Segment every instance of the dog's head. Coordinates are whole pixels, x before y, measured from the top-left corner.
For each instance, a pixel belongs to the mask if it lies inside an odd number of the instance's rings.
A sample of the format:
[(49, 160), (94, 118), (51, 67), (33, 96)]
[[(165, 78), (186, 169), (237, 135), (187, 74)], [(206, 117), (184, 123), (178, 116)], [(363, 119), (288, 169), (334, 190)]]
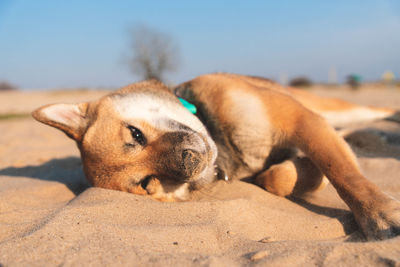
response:
[(182, 200), (186, 199), (190, 189), (199, 187), (210, 182), (214, 179), (214, 164), (217, 154), (216, 147), (203, 125), (197, 118), (184, 108), (177, 98), (161, 83), (154, 81), (146, 81), (125, 87), (94, 102), (75, 104), (55, 104), (42, 107), (33, 112), (33, 117), (39, 121), (62, 130), (70, 137), (76, 141), (80, 150), (86, 177), (94, 186), (125, 191), (138, 194), (147, 194), (164, 201)]

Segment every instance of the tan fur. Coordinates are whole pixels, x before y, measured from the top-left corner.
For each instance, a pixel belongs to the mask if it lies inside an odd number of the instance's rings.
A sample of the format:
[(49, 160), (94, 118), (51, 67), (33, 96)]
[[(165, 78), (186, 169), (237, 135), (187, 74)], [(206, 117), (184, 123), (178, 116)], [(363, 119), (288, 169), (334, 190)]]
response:
[[(400, 203), (396, 201), (383, 193), (362, 175), (355, 157), (348, 145), (323, 118), (304, 106), (309, 106), (316, 111), (327, 110), (345, 110), (351, 108), (352, 104), (334, 99), (322, 101), (319, 97), (306, 97), (310, 95), (293, 89), (288, 91), (270, 81), (260, 78), (229, 74), (213, 74), (202, 76), (178, 86), (176, 90), (177, 94), (191, 101), (200, 107), (200, 117), (210, 130), (213, 137), (217, 142), (218, 149), (222, 156), (217, 164), (224, 166), (231, 177), (239, 177), (257, 175), (256, 180), (260, 185), (278, 195), (284, 196), (295, 193), (304, 193), (319, 189), (324, 180), (318, 171), (312, 171), (304, 177), (304, 171), (319, 169), (326, 176), (336, 189), (338, 193), (351, 209), (367, 237), (371, 239), (380, 239), (398, 234), (400, 227)], [(246, 155), (259, 155), (260, 145), (271, 144), (262, 148), (269, 153), (275, 148), (297, 147), (309, 158), (306, 164), (296, 164), (292, 161), (278, 162), (266, 167), (260, 165), (258, 160), (246, 161)], [(263, 108), (254, 109), (254, 103), (244, 101), (249, 98), (259, 98), (263, 104)], [(256, 129), (249, 129), (245, 127), (249, 125), (247, 121), (250, 116), (257, 120), (258, 125)], [(242, 142), (247, 139), (252, 141), (253, 147)], [(232, 94), (243, 101), (232, 101)], [(386, 115), (391, 116), (396, 111), (389, 111)], [(244, 137), (240, 134), (247, 131), (248, 135)], [(257, 113), (245, 114), (247, 109), (248, 113), (252, 111)], [(243, 113), (238, 114), (237, 109)]]
[(333, 126), (342, 126), (350, 123), (366, 121), (370, 121), (374, 119), (378, 119), (392, 117), (398, 120), (398, 110), (388, 108), (370, 107), (362, 106), (347, 102), (340, 99), (334, 98), (321, 97), (304, 90), (290, 87), (286, 88), (270, 80), (264, 78), (238, 75), (234, 75), (259, 88), (268, 88), (268, 90), (272, 90), (289, 95), (294, 98), (304, 106), (314, 112), (322, 116)]
[[(81, 152), (85, 173), (89, 181), (96, 186), (139, 194), (149, 194), (154, 198), (164, 201), (185, 200), (191, 187), (197, 187), (211, 182), (214, 178), (214, 162), (222, 174), (229, 179), (238, 179), (250, 177), (258, 184), (270, 192), (282, 196), (306, 194), (323, 188), (326, 176), (353, 212), (365, 235), (370, 239), (381, 239), (397, 235), (400, 229), (400, 203), (383, 193), (363, 176), (351, 149), (319, 113), (330, 112), (341, 112), (354, 109), (355, 105), (335, 99), (323, 99), (295, 89), (286, 89), (271, 81), (262, 78), (230, 74), (211, 74), (198, 77), (175, 88), (175, 93), (198, 107), (197, 115), (203, 124), (185, 110), (163, 84), (153, 81), (142, 82), (128, 86), (98, 101), (76, 105), (56, 105), (46, 106), (34, 112), (34, 117), (40, 121), (60, 129), (76, 141)], [(140, 144), (132, 130), (133, 126), (139, 129), (146, 138), (145, 144)], [(300, 150), (305, 156), (297, 153), (296, 149)], [(395, 111), (388, 111), (387, 116), (391, 115)], [(374, 115), (374, 110), (367, 109)], [(212, 138), (207, 134), (204, 125)]]
[(300, 196), (321, 190), (327, 185), (327, 180), (322, 173), (309, 158), (303, 157), (295, 157), (295, 158), (287, 160), (281, 163), (275, 164), (255, 177), (255, 182), (266, 190), (279, 196), (288, 196), (292, 195), (296, 196)]

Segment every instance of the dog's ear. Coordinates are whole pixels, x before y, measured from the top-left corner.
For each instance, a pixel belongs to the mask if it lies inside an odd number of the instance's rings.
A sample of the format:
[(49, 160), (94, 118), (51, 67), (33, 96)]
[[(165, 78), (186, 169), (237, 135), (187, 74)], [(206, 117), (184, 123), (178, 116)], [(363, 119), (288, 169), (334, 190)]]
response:
[(69, 137), (77, 141), (81, 140), (83, 134), (87, 127), (88, 121), (86, 116), (88, 107), (88, 103), (83, 103), (79, 104), (53, 104), (44, 106), (32, 112), (32, 116), (37, 120), (43, 123), (59, 129), (66, 133)]

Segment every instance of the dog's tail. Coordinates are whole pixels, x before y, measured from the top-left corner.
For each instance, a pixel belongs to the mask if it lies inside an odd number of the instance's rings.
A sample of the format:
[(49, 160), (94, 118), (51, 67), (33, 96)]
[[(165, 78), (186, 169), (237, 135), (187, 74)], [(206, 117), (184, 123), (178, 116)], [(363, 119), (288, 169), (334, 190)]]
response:
[(293, 97), (303, 104), (307, 108), (324, 117), (332, 126), (339, 127), (354, 123), (376, 120), (377, 119), (386, 119), (400, 122), (400, 111), (395, 109), (387, 108), (382, 108), (353, 104), (340, 99), (334, 98), (321, 97), (300, 89), (288, 88), (289, 91)]

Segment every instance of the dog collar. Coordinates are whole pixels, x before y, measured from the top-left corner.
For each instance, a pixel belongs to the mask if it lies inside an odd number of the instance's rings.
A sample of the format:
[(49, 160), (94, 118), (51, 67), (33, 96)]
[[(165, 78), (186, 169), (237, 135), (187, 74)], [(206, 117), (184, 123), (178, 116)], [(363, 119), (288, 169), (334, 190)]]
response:
[(179, 101), (181, 102), (183, 106), (193, 114), (196, 114), (197, 110), (196, 106), (190, 103), (184, 99), (179, 97)]

